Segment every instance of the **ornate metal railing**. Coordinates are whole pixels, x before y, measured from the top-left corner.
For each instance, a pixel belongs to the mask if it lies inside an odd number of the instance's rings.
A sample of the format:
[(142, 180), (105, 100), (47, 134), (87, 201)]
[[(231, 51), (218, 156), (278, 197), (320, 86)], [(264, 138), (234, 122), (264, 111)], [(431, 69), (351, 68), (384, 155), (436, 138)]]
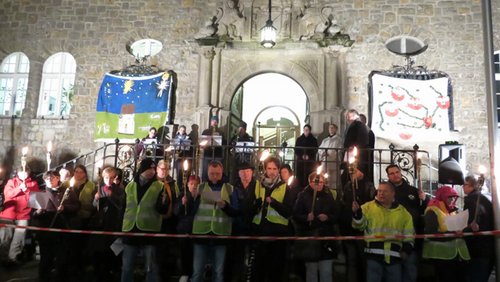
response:
[[(138, 163), (145, 158), (163, 159), (170, 164), (170, 173), (175, 180), (180, 177), (183, 169), (181, 163), (186, 159), (189, 163), (189, 173), (203, 176), (203, 164), (210, 160), (217, 159), (223, 163), (225, 170), (225, 175), (231, 180), (235, 178), (238, 163), (242, 161), (252, 163), (257, 174), (262, 172), (263, 168), (260, 159), (262, 152), (266, 151), (280, 159), (282, 163), (287, 163), (294, 169), (296, 168), (295, 149), (312, 149), (304, 147), (277, 146), (273, 147), (255, 146), (212, 146), (173, 144), (146, 144), (138, 140), (134, 143), (121, 143), (117, 140), (113, 143), (109, 143), (89, 153), (60, 164), (54, 168), (58, 169), (64, 167), (71, 170), (76, 164), (82, 164), (86, 166), (90, 178), (96, 179), (100, 169), (110, 165), (122, 170), (124, 181), (130, 181), (135, 173)], [(421, 187), (428, 193), (432, 193), (434, 181), (433, 176), (433, 169), (429, 152), (420, 150), (417, 144), (410, 150), (397, 148), (391, 144), (388, 149), (361, 149), (360, 153), (366, 150), (373, 156), (373, 164), (369, 165), (374, 183), (378, 183), (387, 179), (385, 168), (390, 164), (396, 164), (401, 170), (404, 179), (416, 187), (424, 183)], [(336, 175), (331, 177), (329, 186), (334, 189), (339, 189), (342, 170), (345, 166), (344, 157), (346, 152), (344, 148), (318, 148), (314, 150), (326, 150), (330, 152), (334, 151), (333, 158), (327, 156), (321, 162), (317, 156), (309, 161), (311, 165), (316, 167), (323, 163), (323, 171), (329, 171), (333, 166)]]

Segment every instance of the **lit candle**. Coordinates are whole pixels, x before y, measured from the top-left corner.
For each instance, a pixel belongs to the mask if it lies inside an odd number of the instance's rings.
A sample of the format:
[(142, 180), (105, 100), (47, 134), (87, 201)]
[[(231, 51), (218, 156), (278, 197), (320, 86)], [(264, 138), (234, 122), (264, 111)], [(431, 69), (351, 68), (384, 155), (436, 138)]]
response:
[(22, 150), (21, 164), (22, 166), (23, 172), (27, 171), (26, 170), (26, 156), (28, 152), (28, 147), (23, 147)]
[(288, 187), (289, 186), (293, 183), (294, 177), (295, 176), (291, 175), (288, 180), (287, 183)]
[(53, 141), (49, 141), (47, 145), (47, 156), (46, 154), (47, 162), (47, 171), (51, 170), (50, 169), (51, 161), (52, 142)]
[[(183, 163), (183, 182), (182, 184), (184, 192), (184, 196), (187, 196), (187, 174), (189, 167), (189, 163), (187, 159), (185, 159)], [(185, 214), (187, 214), (187, 209), (185, 209)]]
[(71, 188), (74, 187), (75, 181), (74, 177), (73, 176), (70, 180), (70, 186)]

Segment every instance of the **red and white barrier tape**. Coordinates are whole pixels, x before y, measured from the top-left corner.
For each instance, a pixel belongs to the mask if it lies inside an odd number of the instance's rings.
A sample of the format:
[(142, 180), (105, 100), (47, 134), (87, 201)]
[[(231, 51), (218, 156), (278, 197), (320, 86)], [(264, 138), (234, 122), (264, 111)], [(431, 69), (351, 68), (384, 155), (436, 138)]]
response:
[(212, 235), (176, 234), (154, 233), (126, 232), (97, 231), (89, 230), (62, 229), (56, 228), (50, 228), (30, 226), (19, 226), (11, 224), (4, 224), (0, 223), (0, 227), (18, 228), (38, 231), (70, 233), (78, 234), (101, 235), (126, 236), (145, 237), (151, 237), (182, 238), (194, 238), (227, 239), (250, 240), (340, 240), (353, 240), (376, 239), (393, 239), (416, 238), (447, 238), (473, 236), (495, 236), (500, 235), (500, 230), (489, 231), (471, 232), (443, 233), (435, 234), (396, 235), (382, 235), (360, 236), (327, 236), (321, 237), (309, 236), (305, 237), (289, 236), (234, 236)]

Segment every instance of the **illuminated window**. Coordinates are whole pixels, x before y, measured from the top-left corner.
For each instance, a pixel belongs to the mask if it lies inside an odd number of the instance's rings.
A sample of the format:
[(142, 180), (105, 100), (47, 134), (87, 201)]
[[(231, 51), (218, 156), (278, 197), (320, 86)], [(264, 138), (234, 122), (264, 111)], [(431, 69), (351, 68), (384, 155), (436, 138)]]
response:
[(29, 60), (26, 55), (20, 52), (15, 52), (5, 58), (0, 66), (0, 116), (21, 116), (25, 105), (28, 84), (29, 66)]
[(49, 117), (61, 117), (68, 116), (73, 103), (74, 89), (74, 84), (76, 69), (76, 62), (72, 55), (68, 53), (60, 52), (49, 57), (44, 64), (42, 77), (40, 97), (38, 112), (38, 116)]

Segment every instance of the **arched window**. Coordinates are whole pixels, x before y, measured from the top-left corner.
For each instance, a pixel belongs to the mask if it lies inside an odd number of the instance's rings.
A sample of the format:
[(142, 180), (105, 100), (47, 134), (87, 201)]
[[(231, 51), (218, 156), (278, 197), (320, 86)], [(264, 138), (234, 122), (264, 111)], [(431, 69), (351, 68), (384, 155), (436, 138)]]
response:
[(55, 54), (48, 58), (44, 64), (42, 77), (40, 97), (38, 112), (38, 116), (49, 117), (61, 117), (69, 115), (72, 104), (74, 92), (74, 84), (76, 69), (76, 62), (72, 55), (64, 52), (60, 52)]
[(21, 116), (25, 105), (28, 84), (29, 66), (29, 60), (27, 56), (20, 52), (15, 52), (5, 58), (0, 66), (0, 116)]

